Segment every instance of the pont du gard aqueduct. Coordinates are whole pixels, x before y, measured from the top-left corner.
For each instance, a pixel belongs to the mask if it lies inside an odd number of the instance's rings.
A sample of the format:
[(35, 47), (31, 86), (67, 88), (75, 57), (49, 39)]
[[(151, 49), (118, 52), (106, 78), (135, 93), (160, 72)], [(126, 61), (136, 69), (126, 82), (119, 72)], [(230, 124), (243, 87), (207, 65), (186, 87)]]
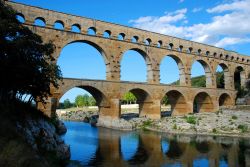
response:
[[(102, 21), (58, 12), (8, 1), (5, 2), (17, 11), (17, 15), (21, 17), (25, 20), (23, 24), (42, 37), (45, 43), (51, 41), (55, 44), (56, 48), (53, 54), (54, 60), (52, 63), (56, 63), (63, 48), (70, 43), (79, 42), (86, 43), (96, 48), (102, 55), (106, 65), (106, 80), (98, 80), (63, 78), (63, 82), (60, 85), (59, 89), (51, 88), (52, 97), (48, 98), (46, 105), (39, 105), (37, 106), (50, 116), (55, 111), (61, 97), (69, 90), (75, 87), (79, 87), (84, 89), (91, 93), (96, 100), (99, 108), (99, 118), (111, 117), (112, 118), (120, 118), (121, 112), (121, 99), (126, 92), (132, 92), (137, 98), (137, 102), (139, 105), (139, 114), (148, 118), (157, 119), (161, 117), (161, 101), (166, 94), (171, 105), (172, 115), (181, 115), (191, 113), (195, 110), (199, 112), (211, 112), (218, 111), (220, 106), (231, 106), (235, 105), (236, 95), (234, 76), (237, 71), (239, 73), (241, 86), (245, 87), (245, 82), (250, 74), (250, 57), (239, 54), (235, 52), (212, 46), (147, 31)], [(147, 67), (147, 82), (128, 82), (120, 81), (120, 64), (123, 54), (129, 50), (134, 50), (141, 54), (145, 60)], [(169, 56), (175, 60), (179, 68), (180, 80), (180, 85), (174, 85), (160, 84), (160, 67), (161, 61), (165, 56)], [(191, 70), (192, 64), (196, 61), (200, 62), (205, 69), (206, 87), (191, 87)], [(224, 88), (217, 88), (216, 81), (216, 70), (217, 66), (223, 67), (225, 86)], [(38, 26), (33, 23), (38, 19), (44, 22), (44, 26)], [(59, 23), (63, 25), (63, 29), (58, 29), (54, 28), (54, 23)], [(72, 32), (72, 26), (77, 26), (81, 32)], [(93, 30), (95, 34), (88, 34), (89, 29)], [(108, 32), (108, 37), (102, 35)], [(194, 106), (194, 101), (198, 104)]]

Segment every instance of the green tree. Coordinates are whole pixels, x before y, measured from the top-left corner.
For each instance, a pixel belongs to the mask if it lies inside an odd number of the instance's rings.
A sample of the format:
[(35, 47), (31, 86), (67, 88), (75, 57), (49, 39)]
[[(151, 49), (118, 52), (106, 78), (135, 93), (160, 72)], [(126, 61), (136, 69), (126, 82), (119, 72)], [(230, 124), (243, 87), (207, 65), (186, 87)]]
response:
[(44, 98), (48, 97), (50, 94), (50, 86), (58, 87), (58, 81), (61, 77), (61, 73), (59, 67), (55, 64), (50, 62), (53, 60), (52, 54), (54, 50), (54, 46), (51, 42), (47, 43), (44, 43), (39, 35), (35, 34), (29, 29), (21, 24), (16, 18), (16, 12), (10, 8), (4, 5), (3, 1), (0, 1), (0, 74), (1, 78), (0, 87), (0, 101), (9, 102), (13, 101), (15, 99), (23, 99), (23, 95), (30, 95), (28, 102), (31, 103), (33, 99), (39, 102), (44, 102)]
[(83, 107), (84, 105), (84, 99), (82, 95), (78, 95), (75, 99), (75, 105), (78, 107)]
[(70, 108), (72, 105), (69, 99), (65, 99), (63, 103), (64, 105), (65, 110), (66, 108)]
[(167, 95), (165, 95), (162, 100), (162, 104), (167, 105), (169, 104), (169, 101)]
[(125, 100), (127, 104), (131, 104), (131, 103), (136, 101), (137, 100), (136, 96), (132, 93), (130, 92), (126, 92), (128, 93), (125, 93), (122, 99), (124, 102)]
[(224, 80), (224, 73), (222, 72), (217, 72), (216, 74), (216, 78), (217, 88), (224, 88), (225, 87)]
[(89, 99), (89, 105), (92, 106), (96, 106), (96, 101), (93, 96), (90, 96)]

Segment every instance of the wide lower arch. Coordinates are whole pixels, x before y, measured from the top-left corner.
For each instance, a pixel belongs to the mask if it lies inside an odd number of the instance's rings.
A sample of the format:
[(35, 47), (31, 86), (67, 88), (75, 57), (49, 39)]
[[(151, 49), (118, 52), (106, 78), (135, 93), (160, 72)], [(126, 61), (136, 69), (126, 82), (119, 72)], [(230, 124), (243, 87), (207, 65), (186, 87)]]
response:
[(78, 43), (87, 44), (94, 48), (95, 49), (99, 52), (103, 59), (103, 62), (106, 67), (106, 72), (105, 70), (106, 76), (107, 81), (108, 79), (112, 78), (111, 73), (110, 74), (111, 69), (109, 60), (107, 56), (107, 54), (103, 48), (99, 45), (92, 41), (88, 40), (75, 40), (73, 41), (68, 41), (62, 45), (64, 47), (58, 48), (60, 47), (56, 48), (55, 62), (53, 63), (58, 63), (58, 61), (60, 58), (62, 52), (64, 48), (71, 44)]
[(120, 76), (121, 74), (121, 67), (122, 59), (124, 55), (127, 51), (134, 51), (138, 53), (140, 54), (138, 55), (141, 55), (145, 62), (147, 72), (146, 70), (146, 78), (147, 82), (151, 82), (149, 81), (153, 80), (153, 73), (151, 60), (147, 53), (144, 51), (138, 48), (129, 48), (121, 52), (119, 61), (120, 65)]
[(224, 93), (220, 95), (219, 100), (219, 106), (232, 106), (233, 105), (233, 101), (230, 95), (226, 93)]
[(171, 106), (171, 115), (182, 115), (187, 113), (190, 112), (189, 105), (187, 103), (185, 98), (183, 94), (176, 90), (172, 90), (168, 91), (165, 95), (167, 96), (168, 102)]
[(165, 57), (169, 57), (173, 59), (176, 63), (178, 67), (179, 71), (179, 80), (180, 84), (178, 85), (184, 85), (186, 84), (185, 77), (185, 73), (184, 66), (182, 61), (179, 57), (175, 55), (169, 54), (170, 55), (163, 56), (160, 61), (160, 65), (161, 65)]
[(126, 92), (131, 92), (135, 96), (137, 100), (136, 102), (139, 106), (139, 117), (151, 117), (153, 116), (150, 116), (155, 114), (154, 108), (152, 108), (152, 99), (149, 93), (146, 91), (140, 88), (133, 88), (131, 89), (130, 89)]
[(207, 112), (213, 112), (215, 107), (214, 106), (213, 101), (212, 103), (212, 98), (210, 97), (208, 93), (204, 92), (200, 92), (194, 97), (193, 104), (193, 111), (194, 113)]
[(110, 104), (110, 103), (106, 95), (99, 89), (89, 85), (79, 85), (69, 84), (71, 85), (67, 87), (67, 86), (63, 88), (61, 88), (61, 91), (59, 96), (57, 96), (57, 98), (58, 102), (60, 98), (67, 92), (73, 88), (80, 88), (85, 90), (91, 94), (94, 98), (96, 100), (96, 104), (98, 107), (99, 115), (101, 115), (105, 112), (106, 112), (107, 108), (109, 108)]

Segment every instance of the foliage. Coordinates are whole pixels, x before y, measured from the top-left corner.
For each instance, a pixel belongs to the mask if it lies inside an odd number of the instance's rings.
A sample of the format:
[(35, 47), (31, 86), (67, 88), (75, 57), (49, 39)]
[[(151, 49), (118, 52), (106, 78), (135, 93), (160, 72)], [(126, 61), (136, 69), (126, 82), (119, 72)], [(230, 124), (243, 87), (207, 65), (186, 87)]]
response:
[(167, 105), (169, 104), (169, 101), (167, 95), (165, 95), (162, 100), (162, 104)]
[(128, 93), (125, 93), (122, 99), (122, 100), (126, 102), (126, 104), (131, 104), (133, 102), (134, 104), (137, 100), (136, 96), (132, 93), (130, 92), (126, 92)]
[(175, 123), (173, 126), (173, 129), (177, 130), (175, 129), (177, 129), (177, 125)]
[(95, 100), (93, 97), (88, 95), (89, 94), (85, 94), (83, 95), (78, 95), (75, 99), (75, 104), (77, 107), (90, 106), (94, 106), (96, 105), (96, 101)]
[(243, 133), (247, 132), (248, 128), (248, 126), (244, 124), (245, 125), (238, 125), (238, 129), (240, 129), (242, 133)]
[(235, 114), (234, 116), (233, 114), (232, 119), (236, 120), (238, 118)]
[(191, 85), (195, 87), (206, 87), (206, 79), (204, 75), (200, 76), (199, 76), (191, 78)]
[(65, 109), (68, 108), (70, 108), (72, 105), (69, 99), (65, 99), (67, 100), (64, 100), (63, 104)]
[(197, 120), (196, 122), (196, 117), (194, 116), (186, 116), (183, 118), (185, 118), (187, 123), (194, 124), (196, 124)]
[(217, 129), (215, 128), (214, 127), (212, 131), (214, 132), (212, 133), (217, 133)]
[(61, 77), (61, 73), (59, 68), (55, 63), (50, 63), (53, 59), (52, 54), (54, 50), (54, 46), (51, 42), (47, 43), (44, 43), (39, 35), (35, 34), (30, 30), (26, 27), (21, 24), (16, 18), (15, 14), (16, 12), (10, 8), (4, 5), (2, 1), (0, 1), (0, 70), (0, 75), (2, 79), (0, 83), (0, 101), (9, 102), (14, 100), (12, 99), (23, 99), (23, 96), (30, 95), (28, 103), (31, 103), (33, 99), (39, 102), (44, 102), (44, 98), (48, 97), (50, 94), (50, 86), (58, 87), (58, 81)]
[(216, 78), (217, 88), (225, 88), (224, 75), (224, 73), (222, 72), (217, 72), (216, 74)]

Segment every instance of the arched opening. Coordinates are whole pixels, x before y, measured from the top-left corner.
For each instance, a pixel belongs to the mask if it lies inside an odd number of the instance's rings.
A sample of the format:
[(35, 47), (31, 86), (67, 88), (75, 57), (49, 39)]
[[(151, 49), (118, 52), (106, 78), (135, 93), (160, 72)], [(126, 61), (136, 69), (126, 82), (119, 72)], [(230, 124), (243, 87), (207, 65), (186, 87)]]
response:
[(124, 33), (120, 33), (118, 36), (118, 40), (124, 40), (125, 38), (125, 34)]
[(95, 27), (91, 27), (89, 28), (88, 29), (87, 34), (90, 35), (91, 35), (95, 36), (96, 34), (96, 28)]
[(178, 49), (179, 52), (182, 52), (183, 50), (183, 46), (181, 44)]
[(64, 30), (64, 23), (62, 21), (58, 20), (54, 23), (54, 27), (55, 29)]
[(152, 39), (149, 38), (145, 39), (144, 43), (145, 41), (145, 45), (150, 45), (152, 41), (150, 40)]
[(161, 101), (161, 114), (164, 118), (164, 116), (177, 115), (182, 115), (186, 113), (187, 113), (188, 109), (187, 103), (184, 96), (178, 91), (176, 90), (172, 90), (168, 92), (167, 92)]
[(236, 67), (234, 74), (234, 82), (235, 88), (236, 90), (240, 90), (243, 85), (242, 84), (242, 79), (244, 76), (244, 70), (241, 66), (237, 66), (239, 67)]
[(168, 48), (168, 49), (172, 50), (174, 46), (173, 43), (169, 43)]
[[(83, 86), (74, 86), (67, 88), (66, 88), (65, 92), (62, 92), (62, 96), (60, 97), (59, 102), (58, 108), (63, 109), (67, 109), (72, 108), (69, 110), (74, 111), (82, 111), (86, 113), (87, 112), (91, 111), (94, 113), (92, 114), (96, 119), (98, 114), (99, 116), (99, 112), (102, 106), (108, 105), (108, 101), (103, 93), (99, 90), (94, 87), (86, 85), (81, 85)], [(83, 121), (84, 118), (78, 118)], [(88, 114), (82, 114), (85, 115), (90, 115)]]
[(206, 56), (210, 56), (210, 52), (208, 51), (206, 51)]
[(46, 22), (44, 18), (40, 17), (39, 17), (35, 19), (34, 24), (34, 25), (44, 27), (46, 26)]
[(219, 106), (232, 106), (233, 104), (233, 102), (231, 98), (227, 93), (223, 93), (219, 98)]
[(165, 56), (161, 61), (160, 66), (160, 83), (173, 85), (177, 85), (184, 84), (185, 80), (184, 75), (184, 68), (182, 63), (180, 59), (176, 56), (172, 55), (167, 55), (169, 56)]
[(124, 81), (147, 82), (147, 65), (149, 61), (146, 55), (143, 51), (135, 49), (133, 49), (125, 52), (124, 53), (122, 56), (121, 63), (121, 80)]
[(228, 72), (227, 66), (223, 64), (219, 64), (217, 67), (216, 72), (216, 82), (217, 88), (225, 88), (225, 73)]
[(159, 48), (162, 47), (162, 41), (160, 39), (157, 44), (158, 49)]
[[(131, 101), (133, 102), (125, 107), (121, 107), (122, 109), (122, 117), (125, 119), (130, 119), (134, 117), (142, 117), (147, 116), (148, 108), (150, 104), (146, 103), (150, 101), (150, 95), (145, 91), (139, 88), (135, 88), (130, 90), (123, 95), (123, 98), (126, 96), (126, 94), (131, 94), (134, 96), (132, 100)], [(125, 100), (123, 99), (124, 100), (122, 101), (127, 101)]]
[(71, 28), (71, 31), (77, 33), (81, 33), (81, 26), (78, 24), (73, 24)]
[(213, 105), (211, 97), (205, 92), (201, 92), (197, 94), (194, 99), (193, 104), (193, 113), (207, 112), (211, 112), (214, 111), (214, 105)]
[(205, 61), (201, 60), (198, 60), (193, 63), (191, 71), (191, 85), (194, 87), (210, 87), (211, 84), (212, 86), (212, 78), (211, 71), (208, 65)]
[(138, 42), (139, 38), (138, 36), (133, 36), (131, 40), (131, 42), (136, 43)]
[(25, 18), (23, 14), (19, 13), (16, 14), (16, 19), (21, 23), (25, 23)]
[(199, 54), (197, 55), (201, 55), (202, 53), (201, 49), (198, 49), (197, 53)]
[(107, 30), (105, 32), (104, 30), (103, 37), (106, 38), (110, 38), (111, 34), (111, 31)]
[(187, 53), (191, 54), (193, 50), (192, 46), (191, 48), (190, 46), (187, 51)]
[(139, 115), (139, 105), (138, 105), (136, 96), (131, 92), (129, 91), (130, 92), (126, 92), (123, 96), (121, 102), (121, 114), (123, 118), (127, 120), (134, 117), (138, 117)]
[(102, 49), (97, 45), (88, 41), (76, 41), (65, 46), (62, 50), (58, 59), (57, 63), (60, 67), (64, 78), (79, 78), (98, 79), (105, 80), (106, 78), (106, 69), (105, 65), (106, 59), (105, 55)]

